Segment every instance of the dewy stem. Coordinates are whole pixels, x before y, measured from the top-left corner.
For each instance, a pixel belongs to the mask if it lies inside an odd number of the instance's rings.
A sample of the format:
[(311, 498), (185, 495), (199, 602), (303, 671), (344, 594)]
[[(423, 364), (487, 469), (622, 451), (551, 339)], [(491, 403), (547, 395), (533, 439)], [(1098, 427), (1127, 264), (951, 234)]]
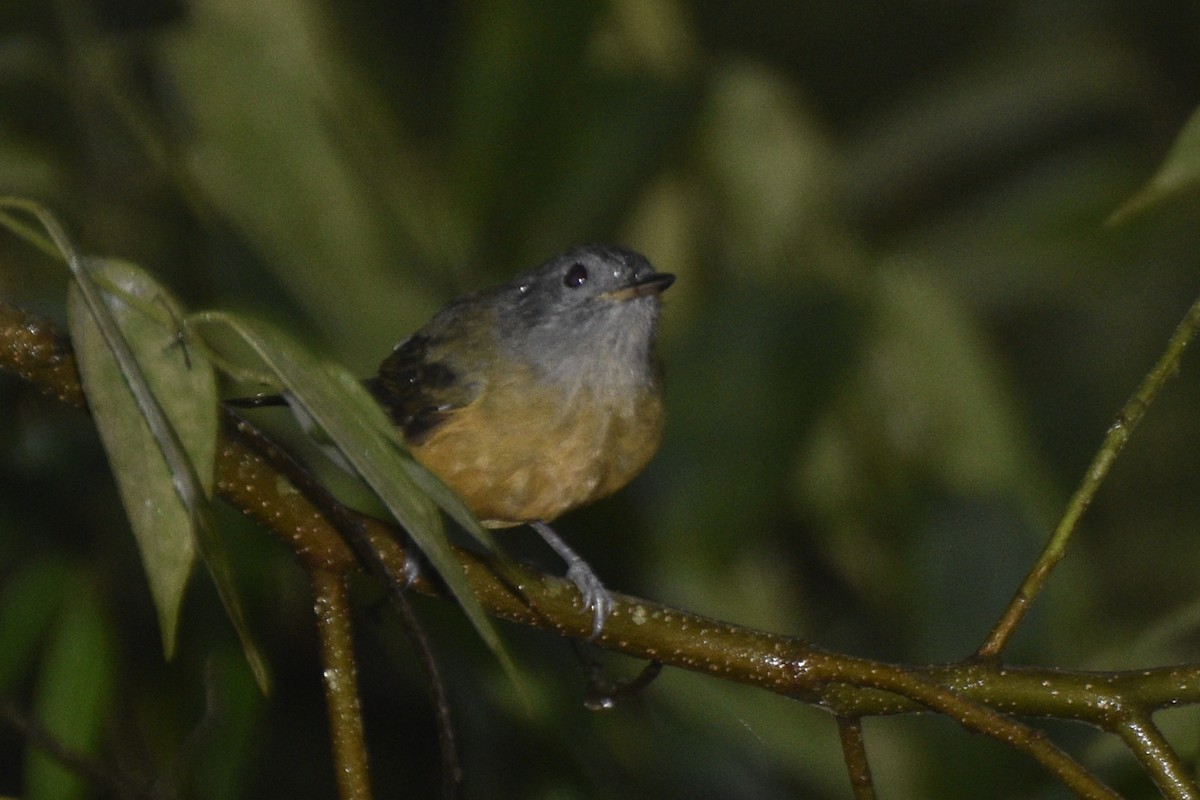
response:
[(1065, 555), (1067, 547), (1081, 517), (1091, 503), (1114, 462), (1149, 407), (1167, 381), (1177, 373), (1183, 353), (1200, 328), (1200, 298), (1197, 298), (1173, 333), (1162, 356), (1127, 402), (1107, 431), (1101, 446), (1088, 467), (1080, 484), (1071, 498), (1063, 515), (1042, 552), (1003, 612), (984, 643), (977, 652), (977, 656), (985, 659), (998, 657), (1033, 601), (1043, 588), (1054, 568)]
[(350, 623), (347, 577), (344, 572), (318, 568), (309, 571), (313, 587), (315, 619), (319, 637), (334, 759), (340, 800), (370, 800), (371, 795), (365, 742), (357, 683), (357, 674)]

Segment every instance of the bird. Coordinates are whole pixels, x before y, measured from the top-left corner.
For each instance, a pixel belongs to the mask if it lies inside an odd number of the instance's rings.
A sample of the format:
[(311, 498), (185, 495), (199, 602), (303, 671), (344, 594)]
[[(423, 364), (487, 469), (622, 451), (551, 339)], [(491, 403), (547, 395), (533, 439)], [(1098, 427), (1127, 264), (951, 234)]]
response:
[(662, 294), (675, 281), (672, 274), (657, 272), (644, 255), (622, 247), (594, 243), (567, 249), (511, 282), (458, 297), (439, 311), (428, 323), (395, 346), (366, 385), (401, 431), (411, 455), (457, 493), (486, 528), (505, 528), (529, 524), (567, 564), (567, 576), (580, 591), (584, 610), (593, 613), (592, 638), (598, 636), (614, 605), (611, 596), (591, 568), (548, 524), (564, 513), (615, 493), (641, 472), (659, 448), (664, 428), (663, 372), (656, 346)]
[(641, 472), (660, 447), (665, 423), (663, 371), (656, 347), (662, 295), (676, 280), (673, 274), (658, 272), (644, 255), (618, 245), (590, 244), (569, 248), (512, 281), (460, 296), (443, 307), (426, 324), (397, 344), (365, 385), (397, 427), (411, 455), (455, 492), (486, 528), (529, 526), (567, 563), (566, 577), (580, 590), (583, 613), (592, 612), (591, 639), (598, 637), (615, 604), (611, 595), (589, 565), (549, 525), (562, 514), (615, 493)]

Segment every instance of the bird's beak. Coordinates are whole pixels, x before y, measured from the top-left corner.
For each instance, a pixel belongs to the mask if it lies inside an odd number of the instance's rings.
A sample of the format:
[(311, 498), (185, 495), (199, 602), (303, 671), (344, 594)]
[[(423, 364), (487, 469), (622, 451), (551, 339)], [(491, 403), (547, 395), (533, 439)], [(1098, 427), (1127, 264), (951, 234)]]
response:
[(618, 301), (626, 301), (646, 296), (651, 296), (660, 294), (672, 285), (675, 279), (674, 274), (664, 273), (652, 273), (647, 276), (639, 279), (624, 287), (605, 293), (604, 296)]

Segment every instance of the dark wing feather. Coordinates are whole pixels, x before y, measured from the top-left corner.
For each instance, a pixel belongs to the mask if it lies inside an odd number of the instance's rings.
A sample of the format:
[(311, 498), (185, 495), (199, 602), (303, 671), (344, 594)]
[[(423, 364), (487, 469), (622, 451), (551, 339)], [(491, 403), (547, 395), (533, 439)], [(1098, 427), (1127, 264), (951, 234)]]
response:
[(376, 377), (366, 382), (369, 388), (411, 444), (419, 444), (457, 409), (469, 403), (475, 395), (470, 381), (464, 380), (455, 369), (436, 356), (436, 341), (428, 334), (418, 333), (405, 340), (384, 360)]

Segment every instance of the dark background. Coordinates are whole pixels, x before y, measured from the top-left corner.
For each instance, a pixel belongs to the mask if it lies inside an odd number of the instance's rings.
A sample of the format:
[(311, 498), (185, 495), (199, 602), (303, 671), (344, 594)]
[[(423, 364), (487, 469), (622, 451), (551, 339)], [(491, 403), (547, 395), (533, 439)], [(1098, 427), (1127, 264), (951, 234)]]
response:
[[(557, 525), (613, 588), (860, 654), (900, 662), (957, 660), (977, 647), (1052, 527), (1114, 415), (1153, 362), (1200, 287), (1195, 197), (1173, 198), (1115, 227), (1105, 219), (1152, 175), (1200, 98), (1200, 5), (1190, 1), (748, 2), (494, 0), (466, 3), (8, 0), (0, 6), (0, 191), (46, 202), (88, 251), (141, 263), (195, 308), (222, 308), (266, 318), (363, 375), (453, 294), (507, 278), (576, 241), (613, 240), (639, 249), (679, 280), (666, 297), (662, 342), (668, 373), (670, 422), (662, 453), (628, 490)], [(86, 419), (0, 374), (0, 695), (92, 740), (105, 763), (143, 779), (158, 777), (185, 797), (332, 797), (334, 789), (306, 582), (286, 550), (228, 511), (219, 517), (278, 686), (266, 700), (255, 690), (207, 577), (198, 574), (185, 605), (178, 657), (165, 665), (146, 583), (96, 436)], [(504, 625), (501, 630), (535, 691), (533, 709), (523, 709), (496, 663), (452, 607), (417, 601), (446, 673), (466, 769), (467, 798), (666, 797), (721, 798), (849, 797), (832, 719), (796, 702), (670, 669), (638, 699), (601, 714), (582, 709), (583, 676), (563, 641)], [(1008, 655), (1020, 663), (1108, 669), (1196, 661), (1200, 514), (1200, 369), (1191, 358), (1135, 435)], [(400, 628), (368, 584), (356, 587), (364, 701), (378, 796), (433, 796), (439, 783), (438, 755), (424, 687)], [(1031, 761), (933, 717), (865, 723), (882, 797), (1066, 797)], [(65, 272), (7, 232), (0, 235), (0, 298), (63, 319)], [(1124, 792), (1154, 796), (1121, 748), (1082, 728), (1052, 727), (1055, 736)], [(0, 794), (70, 797), (26, 764), (22, 740), (0, 728)], [(1180, 710), (1160, 719), (1185, 756), (1197, 755), (1196, 714)], [(557, 569), (526, 530), (505, 534), (519, 552)], [(612, 658), (613, 675), (633, 674), (638, 665)]]

